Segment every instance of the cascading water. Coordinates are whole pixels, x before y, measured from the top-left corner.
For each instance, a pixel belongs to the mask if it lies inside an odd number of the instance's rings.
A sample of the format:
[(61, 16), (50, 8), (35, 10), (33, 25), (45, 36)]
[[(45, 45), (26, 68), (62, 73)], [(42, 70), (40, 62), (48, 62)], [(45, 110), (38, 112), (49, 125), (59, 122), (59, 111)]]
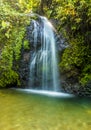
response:
[(48, 20), (47, 18), (43, 17), (40, 16), (39, 19), (40, 19), (39, 21), (35, 20), (32, 21), (33, 25), (33, 29), (32, 33), (33, 39), (33, 45), (34, 47), (32, 53), (31, 51), (30, 65), (30, 69), (29, 86), (31, 88), (38, 88), (43, 90), (47, 90), (58, 91), (60, 86), (59, 74), (58, 69), (58, 63), (56, 54), (56, 49), (54, 33), (54, 29), (52, 25)]

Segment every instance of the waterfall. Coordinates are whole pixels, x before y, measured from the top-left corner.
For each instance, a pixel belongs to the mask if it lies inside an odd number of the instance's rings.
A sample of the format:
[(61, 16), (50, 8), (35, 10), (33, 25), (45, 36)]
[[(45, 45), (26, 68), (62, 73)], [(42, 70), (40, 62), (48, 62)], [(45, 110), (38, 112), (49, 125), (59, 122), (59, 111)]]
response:
[(39, 22), (38, 20), (34, 20), (32, 21), (33, 29), (32, 34), (31, 34), (33, 38), (33, 49), (31, 49), (30, 64), (30, 68), (29, 83), (29, 87), (31, 88), (35, 88), (39, 89), (46, 90), (58, 91), (60, 86), (60, 82), (59, 75), (58, 67), (57, 52), (55, 39), (54, 34), (54, 29), (53, 25), (49, 22), (47, 18), (40, 16), (39, 18)]

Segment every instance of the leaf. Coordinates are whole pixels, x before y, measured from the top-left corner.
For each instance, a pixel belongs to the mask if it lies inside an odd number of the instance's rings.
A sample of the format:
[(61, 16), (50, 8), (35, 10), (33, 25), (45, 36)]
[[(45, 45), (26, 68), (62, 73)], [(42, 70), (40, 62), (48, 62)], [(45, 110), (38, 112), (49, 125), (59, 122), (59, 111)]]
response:
[(5, 21), (2, 21), (2, 27), (5, 28), (7, 27), (7, 25)]
[(76, 23), (80, 23), (81, 22), (81, 18), (77, 18), (75, 19)]

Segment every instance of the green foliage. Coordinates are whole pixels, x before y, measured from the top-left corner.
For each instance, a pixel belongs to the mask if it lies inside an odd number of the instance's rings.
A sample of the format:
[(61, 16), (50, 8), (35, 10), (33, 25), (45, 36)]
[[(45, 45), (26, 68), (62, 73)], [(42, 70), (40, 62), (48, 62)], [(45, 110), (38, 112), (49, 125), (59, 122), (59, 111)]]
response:
[(87, 48), (84, 46), (84, 42), (83, 37), (79, 36), (81, 37), (78, 37), (74, 39), (75, 38), (71, 39), (69, 47), (66, 49), (65, 50), (62, 57), (63, 59), (62, 65), (63, 63), (65, 67), (68, 68), (72, 66), (73, 65), (74, 66), (75, 65), (79, 67), (79, 65), (80, 67), (82, 63), (85, 62), (83, 57), (87, 56), (86, 55)]
[(24, 45), (24, 49), (28, 49), (26, 50), (30, 49), (29, 45), (29, 41), (28, 40), (24, 40), (23, 47)]
[[(21, 57), (21, 50), (22, 44), (25, 34), (27, 24), (30, 22), (30, 18), (27, 17), (24, 13), (24, 12), (28, 12), (29, 9), (31, 5), (30, 2), (28, 5), (27, 3), (28, 1), (21, 0), (22, 4), (21, 2), (20, 4), (20, 0), (14, 0), (16, 1), (8, 0), (2, 0), (0, 3), (0, 28), (1, 26), (0, 31), (0, 87), (4, 87), (10, 84), (18, 83), (16, 84), (19, 85), (20, 85), (19, 79), (18, 68), (18, 62)], [(27, 46), (29, 45), (25, 44), (25, 48), (27, 48)], [(26, 7), (24, 6), (27, 5)], [(16, 65), (15, 63), (16, 61)]]
[(63, 69), (61, 70), (65, 72), (66, 71), (70, 72), (69, 75), (70, 76), (77, 76), (80, 83), (85, 85), (87, 83), (91, 80), (91, 37), (90, 39), (91, 31), (91, 1), (89, 0), (85, 0), (77, 1), (79, 0), (75, 0), (71, 1), (63, 1), (57, 9), (56, 8), (57, 14), (56, 18), (60, 20), (60, 25), (58, 26), (58, 30), (63, 32), (64, 36), (67, 38), (69, 45), (69, 47), (65, 49), (64, 54), (63, 52), (62, 59), (60, 65)]
[(91, 64), (86, 64), (84, 67), (84, 68), (81, 74), (80, 83), (84, 85), (89, 81), (91, 81)]
[(10, 84), (12, 81), (12, 83), (16, 81), (16, 79), (18, 83), (18, 74), (12, 69), (13, 65), (12, 67), (13, 63), (12, 65), (13, 61), (13, 50), (11, 46), (4, 46), (4, 47), (1, 54), (0, 65), (0, 86), (4, 87), (5, 86), (7, 85), (5, 84)]

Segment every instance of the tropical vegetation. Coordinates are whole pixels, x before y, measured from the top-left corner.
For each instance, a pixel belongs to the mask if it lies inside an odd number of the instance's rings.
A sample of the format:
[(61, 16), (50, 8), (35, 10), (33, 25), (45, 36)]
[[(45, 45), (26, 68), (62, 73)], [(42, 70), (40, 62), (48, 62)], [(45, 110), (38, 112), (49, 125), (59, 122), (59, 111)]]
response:
[(75, 77), (79, 83), (83, 86), (87, 86), (85, 85), (91, 82), (91, 1), (89, 0), (49, 0), (51, 1), (45, 0), (13, 0), (1, 0), (0, 5), (0, 35), (0, 87), (6, 87), (15, 83), (19, 86), (21, 84), (19, 78), (19, 71), (18, 73), (19, 65), (19, 61), (21, 57), (21, 53), (22, 43), (24, 43), (24, 49), (28, 48), (28, 42), (24, 42), (24, 38), (26, 29), (26, 26), (30, 23), (30, 18), (25, 15), (31, 12), (34, 12), (47, 17), (50, 19), (54, 20), (54, 25), (60, 35), (61, 32), (63, 36), (67, 40), (68, 46), (62, 53), (60, 57), (60, 64), (59, 64), (61, 72), (65, 74), (68, 78), (73, 77)]

